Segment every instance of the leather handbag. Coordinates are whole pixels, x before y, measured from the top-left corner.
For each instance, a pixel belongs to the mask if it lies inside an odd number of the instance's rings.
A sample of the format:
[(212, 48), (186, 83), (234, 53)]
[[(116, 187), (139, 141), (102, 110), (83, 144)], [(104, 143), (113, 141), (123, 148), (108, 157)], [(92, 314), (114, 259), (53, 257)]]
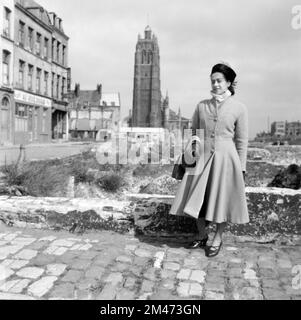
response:
[(185, 162), (185, 158), (184, 153), (183, 153), (175, 164), (173, 168), (172, 174), (172, 178), (179, 180), (182, 180), (186, 171), (186, 168), (193, 168), (196, 166), (196, 162), (195, 162), (192, 164), (188, 164)]
[(184, 153), (181, 154), (174, 165), (171, 177), (178, 180), (182, 180), (186, 171), (186, 168), (192, 168), (196, 167), (196, 160), (193, 164), (188, 164), (185, 160), (185, 154), (190, 160), (192, 156), (193, 157), (194, 157), (194, 153), (196, 149), (196, 141), (200, 141), (198, 137), (194, 136), (193, 136), (191, 140), (188, 143), (185, 149)]

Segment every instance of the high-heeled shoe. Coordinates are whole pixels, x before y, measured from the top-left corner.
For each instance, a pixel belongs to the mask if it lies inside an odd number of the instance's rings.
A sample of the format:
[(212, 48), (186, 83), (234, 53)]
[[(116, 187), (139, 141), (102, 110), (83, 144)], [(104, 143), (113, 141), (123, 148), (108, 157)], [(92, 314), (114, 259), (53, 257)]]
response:
[(190, 249), (205, 248), (208, 240), (209, 239), (208, 234), (204, 239), (200, 240), (195, 240), (188, 245), (187, 248)]
[(205, 255), (208, 257), (214, 257), (218, 255), (222, 246), (223, 242), (221, 240), (221, 244), (220, 242), (219, 246), (210, 246), (205, 249)]

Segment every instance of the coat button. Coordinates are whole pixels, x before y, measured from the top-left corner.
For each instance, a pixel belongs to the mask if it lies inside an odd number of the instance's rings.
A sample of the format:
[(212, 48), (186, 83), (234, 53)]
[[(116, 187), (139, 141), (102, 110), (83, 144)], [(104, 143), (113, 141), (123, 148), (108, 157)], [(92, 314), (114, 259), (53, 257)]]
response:
[(219, 120), (216, 118), (214, 118), (214, 122), (217, 122)]

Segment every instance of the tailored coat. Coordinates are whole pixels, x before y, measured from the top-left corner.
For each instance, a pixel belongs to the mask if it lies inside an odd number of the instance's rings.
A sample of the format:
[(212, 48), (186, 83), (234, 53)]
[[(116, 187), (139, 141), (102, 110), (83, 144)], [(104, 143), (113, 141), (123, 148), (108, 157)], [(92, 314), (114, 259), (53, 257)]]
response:
[(197, 158), (197, 162), (196, 167), (187, 169), (177, 192), (172, 206), (170, 212), (173, 215), (190, 216), (196, 219), (203, 217), (207, 221), (217, 223), (221, 223), (226, 222), (238, 224), (244, 224), (249, 222), (249, 217), (246, 199), (244, 178), (242, 172), (246, 170), (248, 139), (248, 112), (246, 106), (241, 103), (231, 96), (219, 105), (214, 98), (202, 101), (197, 106), (192, 119), (192, 129), (197, 132), (202, 142), (202, 147)]

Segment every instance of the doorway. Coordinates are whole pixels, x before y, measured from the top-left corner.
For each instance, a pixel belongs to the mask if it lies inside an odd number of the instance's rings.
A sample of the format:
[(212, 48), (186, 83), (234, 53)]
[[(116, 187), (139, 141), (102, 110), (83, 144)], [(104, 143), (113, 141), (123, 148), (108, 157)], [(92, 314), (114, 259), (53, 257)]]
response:
[(0, 143), (4, 143), (9, 142), (9, 117), (10, 103), (8, 98), (6, 97), (4, 97), (1, 102), (0, 111)]

